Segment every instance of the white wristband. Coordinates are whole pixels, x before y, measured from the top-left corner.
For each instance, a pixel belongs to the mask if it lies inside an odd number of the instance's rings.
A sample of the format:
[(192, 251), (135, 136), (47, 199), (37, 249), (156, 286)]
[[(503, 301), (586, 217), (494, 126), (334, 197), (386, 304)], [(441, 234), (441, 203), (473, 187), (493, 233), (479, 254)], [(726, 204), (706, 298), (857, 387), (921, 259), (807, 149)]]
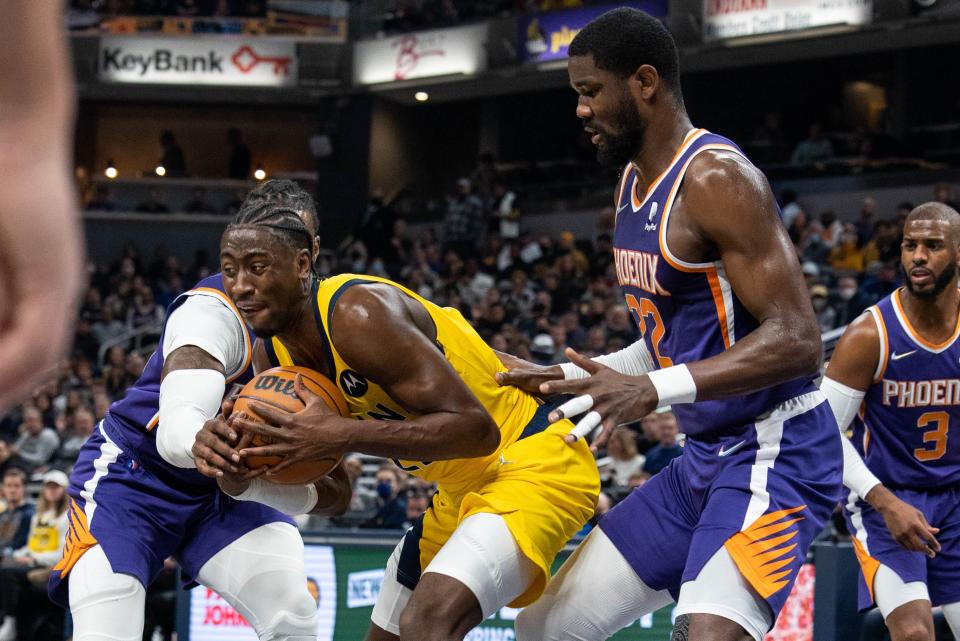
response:
[(570, 362), (565, 363), (561, 363), (560, 366), (564, 374), (564, 380), (571, 380), (584, 379), (589, 377), (589, 372)]
[(658, 408), (662, 408), (670, 405), (682, 403), (691, 403), (695, 401), (697, 392), (696, 385), (686, 365), (682, 364), (650, 372), (648, 375), (658, 394)]
[(288, 485), (281, 485), (266, 481), (258, 477), (251, 480), (249, 487), (242, 493), (232, 498), (242, 501), (254, 501), (274, 508), (290, 516), (297, 516), (311, 512), (317, 504), (318, 493), (314, 484), (300, 486)]

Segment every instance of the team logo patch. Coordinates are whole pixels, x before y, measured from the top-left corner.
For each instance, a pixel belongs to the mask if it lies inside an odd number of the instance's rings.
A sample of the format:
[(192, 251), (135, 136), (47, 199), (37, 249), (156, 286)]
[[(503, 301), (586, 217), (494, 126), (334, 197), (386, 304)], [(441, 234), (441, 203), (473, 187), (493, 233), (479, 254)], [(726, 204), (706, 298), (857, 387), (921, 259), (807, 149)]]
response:
[(345, 370), (340, 373), (339, 380), (340, 386), (347, 395), (354, 397), (360, 397), (365, 395), (368, 389), (368, 383), (361, 375), (354, 371), (350, 370)]

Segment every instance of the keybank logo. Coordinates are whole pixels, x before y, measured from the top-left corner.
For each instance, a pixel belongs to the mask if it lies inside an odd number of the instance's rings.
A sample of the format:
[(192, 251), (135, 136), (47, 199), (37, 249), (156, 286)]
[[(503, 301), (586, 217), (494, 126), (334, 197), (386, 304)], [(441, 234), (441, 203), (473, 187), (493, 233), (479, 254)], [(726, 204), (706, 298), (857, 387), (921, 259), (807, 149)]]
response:
[(108, 36), (101, 39), (97, 73), (103, 78), (115, 82), (186, 84), (287, 85), (296, 84), (297, 69), (295, 44), (284, 41), (253, 42), (226, 38), (199, 38)]

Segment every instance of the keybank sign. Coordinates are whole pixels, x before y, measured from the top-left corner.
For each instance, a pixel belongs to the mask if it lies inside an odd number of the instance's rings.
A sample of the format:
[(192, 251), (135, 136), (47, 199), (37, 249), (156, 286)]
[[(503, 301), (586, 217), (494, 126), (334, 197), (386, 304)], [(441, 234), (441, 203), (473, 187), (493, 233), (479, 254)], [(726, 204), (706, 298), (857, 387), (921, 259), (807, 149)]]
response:
[(176, 36), (161, 37), (106, 36), (101, 38), (98, 62), (98, 74), (102, 81), (122, 83), (212, 85), (255, 86), (295, 86), (297, 82), (297, 67), (296, 46), (293, 41), (264, 38), (208, 37), (181, 38)]

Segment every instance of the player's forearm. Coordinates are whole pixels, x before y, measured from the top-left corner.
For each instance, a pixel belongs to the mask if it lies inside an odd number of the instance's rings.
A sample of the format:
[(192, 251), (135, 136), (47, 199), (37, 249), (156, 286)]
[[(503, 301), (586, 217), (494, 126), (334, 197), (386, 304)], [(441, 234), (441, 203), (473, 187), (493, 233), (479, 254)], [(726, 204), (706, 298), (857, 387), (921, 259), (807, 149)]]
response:
[(459, 413), (449, 412), (430, 413), (408, 421), (388, 421), (380, 420), (355, 422), (347, 437), (349, 442), (347, 450), (377, 456), (415, 460), (444, 460), (484, 456), (493, 452), (499, 444), (500, 436), (499, 428), (484, 410)]
[(822, 345), (817, 328), (781, 320), (768, 320), (738, 342), (730, 349), (710, 358), (687, 364), (697, 388), (696, 400), (712, 400), (747, 394), (803, 377), (813, 377), (818, 371), (822, 355)]

